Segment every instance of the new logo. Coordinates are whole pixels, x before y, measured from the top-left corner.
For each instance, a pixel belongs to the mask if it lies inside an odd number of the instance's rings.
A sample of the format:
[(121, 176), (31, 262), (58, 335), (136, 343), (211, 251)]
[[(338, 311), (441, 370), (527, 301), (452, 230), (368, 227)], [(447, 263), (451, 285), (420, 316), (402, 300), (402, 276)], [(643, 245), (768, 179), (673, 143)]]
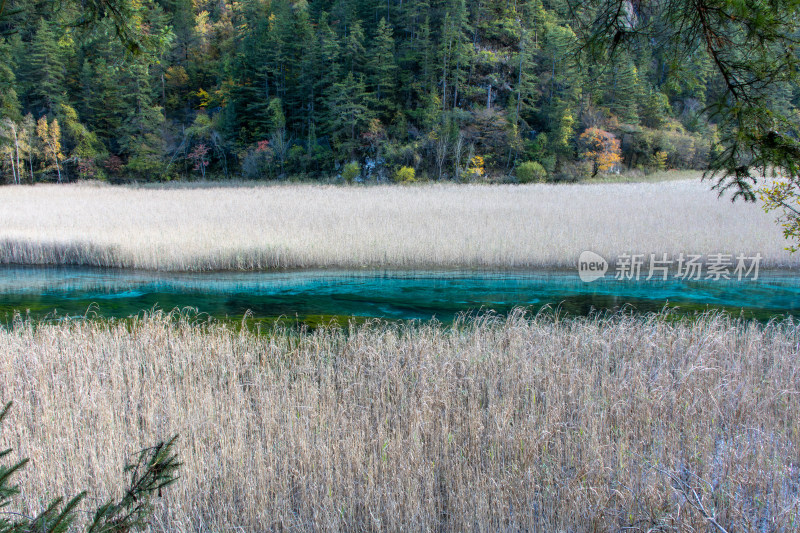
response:
[(608, 262), (601, 256), (591, 251), (583, 251), (580, 255), (578, 262), (578, 271), (580, 279), (584, 282), (591, 282), (604, 277), (604, 276), (608, 269)]

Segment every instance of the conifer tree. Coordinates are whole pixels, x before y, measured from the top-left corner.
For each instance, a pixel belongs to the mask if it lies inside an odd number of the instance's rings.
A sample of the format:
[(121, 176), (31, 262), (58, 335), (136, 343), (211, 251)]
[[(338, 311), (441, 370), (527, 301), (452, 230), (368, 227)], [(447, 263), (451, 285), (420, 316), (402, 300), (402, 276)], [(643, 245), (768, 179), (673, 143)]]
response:
[(352, 73), (348, 73), (343, 81), (335, 83), (330, 87), (326, 100), (328, 130), (334, 143), (338, 150), (340, 157), (354, 157), (359, 145), (359, 137), (367, 128), (373, 116), (366, 103), (367, 95), (363, 78), (356, 79)]
[(236, 117), (241, 135), (245, 141), (262, 140), (266, 137), (268, 130), (268, 116), (265, 110), (271, 98), (277, 96), (277, 88), (273, 62), (268, 59), (273, 52), (271, 48), (272, 33), (274, 26), (274, 17), (268, 12), (259, 8), (258, 3), (246, 3), (248, 8), (245, 14), (245, 23), (237, 52), (235, 100), (231, 103), (237, 112)]
[(473, 50), (468, 35), (471, 29), (468, 23), (466, 6), (464, 0), (453, 0), (452, 4), (443, 19), (439, 52), (439, 62), (441, 71), (442, 101), (443, 109), (451, 108), (455, 109), (459, 103), (459, 93), (466, 78), (466, 72), (469, 66)]
[(129, 111), (127, 102), (126, 89), (127, 84), (123, 74), (126, 68), (123, 62), (124, 51), (120, 45), (114, 41), (109, 28), (102, 27), (97, 29), (96, 37), (87, 41), (81, 54), (84, 58), (79, 76), (82, 90), (76, 110), (84, 118), (86, 126), (101, 139), (106, 140), (106, 144), (111, 151), (118, 152), (121, 138), (121, 128), (123, 120)]
[(162, 109), (155, 104), (149, 65), (142, 61), (128, 67), (128, 88), (130, 92), (127, 99), (128, 103), (126, 115), (120, 127), (119, 136), (121, 150), (128, 155), (127, 169), (147, 179), (153, 179), (161, 173), (166, 151), (165, 141), (162, 135), (164, 118)]
[(381, 17), (371, 49), (369, 64), (369, 82), (372, 89), (381, 118), (387, 119), (395, 108), (393, 101), (396, 83), (395, 73), (396, 69), (394, 54), (394, 41), (392, 27)]
[[(334, 86), (339, 81), (340, 67), (340, 46), (336, 35), (329, 25), (329, 16), (323, 12), (317, 26), (316, 43), (316, 52), (313, 67), (318, 74), (315, 83), (316, 106), (324, 110), (319, 118), (319, 130), (323, 132), (329, 132), (333, 130), (331, 123), (332, 116), (330, 112), (331, 106), (331, 96)], [(356, 79), (354, 74), (351, 79)]]
[(608, 105), (611, 113), (617, 116), (621, 122), (637, 125), (639, 121), (638, 112), (638, 106), (641, 100), (640, 83), (637, 70), (631, 59), (625, 54), (621, 54), (605, 69), (606, 73), (603, 85), (605, 95), (603, 99)]
[(7, 117), (13, 120), (20, 118), (20, 108), (16, 86), (16, 76), (14, 72), (14, 64), (12, 63), (11, 46), (7, 43), (5, 39), (0, 39), (0, 117)]
[(50, 23), (41, 18), (31, 44), (31, 49), (28, 60), (26, 81), (27, 93), (31, 109), (38, 114), (52, 113), (64, 99), (65, 88), (64, 81), (64, 58), (58, 45), (55, 33)]
[(528, 114), (536, 109), (536, 104), (539, 94), (534, 70), (537, 64), (538, 45), (536, 41), (534, 30), (523, 29), (519, 45), (519, 51), (516, 58), (516, 77), (514, 89), (513, 107), (511, 109), (511, 122), (516, 126), (525, 121), (522, 116)]
[[(347, 69), (354, 74), (359, 74), (364, 72), (366, 59), (366, 50), (364, 46), (365, 37), (361, 22), (357, 20), (349, 26), (349, 34), (346, 43), (346, 54)], [(369, 66), (372, 68), (372, 64)]]
[(295, 45), (293, 53), (293, 58), (294, 67), (292, 75), (293, 80), (292, 89), (281, 104), (287, 113), (287, 121), (291, 127), (304, 133), (310, 129), (315, 119), (316, 111), (315, 101), (317, 96), (314, 89), (318, 73), (313, 69), (314, 47), (314, 29), (312, 24), (308, 5), (304, 2), (300, 2), (294, 12), (293, 32), (295, 36)]

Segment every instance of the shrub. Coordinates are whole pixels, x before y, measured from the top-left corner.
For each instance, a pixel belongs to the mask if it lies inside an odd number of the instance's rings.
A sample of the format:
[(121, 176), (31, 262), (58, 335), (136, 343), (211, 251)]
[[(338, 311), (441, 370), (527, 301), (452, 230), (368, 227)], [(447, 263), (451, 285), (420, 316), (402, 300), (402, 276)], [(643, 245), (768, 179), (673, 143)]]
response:
[[(161, 495), (163, 489), (177, 480), (177, 472), (181, 465), (174, 454), (173, 449), (177, 436), (167, 441), (140, 451), (135, 462), (125, 466), (124, 472), (132, 477), (120, 501), (108, 501), (97, 508), (86, 528), (88, 532), (123, 533), (145, 529), (153, 509), (151, 501), (155, 494)], [(79, 503), (87, 496), (85, 491), (65, 502), (63, 498), (54, 499), (35, 517), (20, 516), (14, 522), (0, 517), (0, 533), (23, 533), (27, 532), (64, 533), (74, 530), (73, 525), (77, 519)], [(27, 464), (28, 458), (9, 466), (0, 465), (0, 508), (8, 506), (10, 498), (19, 492), (18, 487), (10, 484), (11, 477)], [(0, 411), (0, 423), (5, 419), (11, 406), (11, 401)], [(0, 450), (0, 458), (10, 454), (12, 450)]]
[(292, 172), (299, 170), (305, 171), (307, 166), (307, 157), (305, 149), (300, 144), (293, 144), (288, 152), (288, 162)]
[(539, 162), (533, 161), (526, 161), (517, 166), (515, 173), (517, 179), (519, 183), (544, 182), (547, 176), (547, 173), (545, 169)]
[(413, 167), (403, 166), (394, 173), (393, 180), (398, 183), (408, 183), (416, 181), (415, 169)]
[(585, 161), (566, 162), (561, 164), (559, 171), (554, 174), (554, 181), (572, 182), (584, 180), (592, 176), (593, 168), (592, 162), (584, 160)]
[(360, 165), (354, 161), (345, 165), (342, 172), (342, 177), (345, 182), (351, 183), (360, 175), (361, 169)]
[(705, 135), (697, 134), (689, 134), (677, 127), (670, 129), (662, 129), (656, 130), (643, 128), (631, 133), (624, 149), (626, 160), (630, 161), (632, 165), (644, 165), (657, 170), (664, 168), (689, 169), (703, 169), (707, 167), (715, 137), (713, 130)]

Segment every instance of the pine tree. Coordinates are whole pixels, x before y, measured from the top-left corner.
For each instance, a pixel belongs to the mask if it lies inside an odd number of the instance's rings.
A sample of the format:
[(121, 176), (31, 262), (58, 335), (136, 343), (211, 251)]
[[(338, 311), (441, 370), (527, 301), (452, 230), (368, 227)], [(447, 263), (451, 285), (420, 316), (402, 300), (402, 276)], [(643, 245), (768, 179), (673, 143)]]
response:
[(314, 48), (314, 30), (312, 25), (308, 5), (304, 2), (300, 2), (294, 12), (294, 24), (295, 46), (293, 52), (293, 60), (294, 66), (292, 74), (293, 83), (286, 99), (282, 101), (282, 108), (286, 111), (287, 121), (291, 127), (301, 132), (301, 134), (308, 132), (315, 120), (316, 108), (315, 104), (316, 94), (314, 89), (318, 75), (314, 70), (312, 64), (314, 53), (309, 48)]
[(393, 100), (394, 95), (396, 67), (394, 55), (394, 43), (392, 27), (382, 17), (378, 25), (371, 49), (369, 64), (369, 84), (373, 91), (376, 102), (376, 106), (382, 119), (388, 119), (395, 108)]
[(109, 148), (117, 153), (121, 136), (121, 129), (124, 117), (127, 113), (126, 99), (120, 73), (119, 68), (113, 61), (101, 56), (84, 63), (81, 79), (84, 89), (81, 101), (81, 114), (87, 118), (87, 125), (99, 138), (106, 139)]
[(576, 54), (577, 38), (572, 28), (553, 23), (546, 23), (542, 51), (543, 57), (541, 63), (544, 70), (544, 86), (545, 92), (544, 96), (548, 104), (552, 103), (553, 99), (558, 97), (563, 99), (565, 93), (569, 92), (573, 89), (579, 89), (581, 84), (580, 72), (575, 60)]
[(128, 111), (128, 84), (125, 75), (126, 67), (125, 52), (122, 46), (113, 38), (112, 29), (101, 25), (90, 38), (83, 42), (78, 55), (82, 60), (78, 77), (81, 89), (76, 100), (75, 110), (82, 117), (87, 128), (103, 141), (110, 151), (118, 154), (122, 122)]
[(412, 51), (412, 55), (417, 55), (417, 51), (416, 46), (420, 37), (421, 30), (426, 18), (429, 19), (430, 15), (430, 0), (404, 0), (401, 4), (400, 22), (394, 25), (398, 28), (402, 28), (401, 43), (407, 44)]
[(450, 95), (448, 91), (450, 88), (449, 82), (451, 74), (454, 43), (451, 17), (449, 13), (446, 13), (443, 20), (438, 55), (439, 68), (440, 72), (439, 79), (439, 84), (441, 87), (441, 100), (443, 111), (447, 108)]
[(154, 94), (149, 65), (143, 60), (131, 65), (127, 68), (128, 78), (127, 112), (118, 132), (120, 149), (128, 156), (127, 170), (147, 179), (153, 179), (162, 173), (166, 146), (162, 133), (164, 120), (163, 110), (154, 103)]
[(55, 34), (50, 23), (41, 18), (32, 42), (27, 68), (26, 85), (30, 108), (37, 114), (53, 113), (58, 105), (65, 99), (64, 71), (64, 60), (63, 55), (58, 45)]
[(403, 10), (403, 38), (397, 40), (397, 100), (402, 111), (413, 118), (419, 111), (435, 83), (434, 78), (436, 69), (435, 64), (435, 47), (432, 40), (430, 24), (430, 8), (428, 0), (405, 0), (402, 4)]
[(300, 51), (301, 55), (299, 61), (300, 71), (297, 82), (297, 89), (302, 96), (302, 100), (295, 112), (300, 131), (307, 136), (315, 130), (320, 108), (319, 101), (320, 97), (318, 92), (320, 79), (324, 73), (319, 69), (321, 53), (319, 41), (310, 20), (306, 19), (298, 31), (303, 37), (302, 41), (304, 45)]
[(12, 62), (12, 56), (10, 46), (5, 39), (0, 39), (0, 118), (5, 117), (15, 120), (20, 119), (20, 106), (16, 89), (16, 77), (14, 71), (15, 66)]
[(519, 49), (515, 62), (517, 68), (514, 89), (513, 107), (510, 115), (512, 123), (516, 125), (527, 122), (524, 117), (529, 116), (536, 111), (538, 102), (541, 95), (538, 83), (537, 69), (541, 52), (541, 35), (543, 31), (546, 17), (546, 13), (540, 0), (530, 0), (521, 6), (522, 18), (522, 26), (520, 30)]
[(574, 146), (574, 142), (576, 119), (576, 114), (571, 102), (557, 97), (553, 102), (553, 110), (551, 114), (552, 120), (550, 132), (548, 137), (550, 144), (549, 149), (557, 157), (559, 162), (573, 159), (575, 154)]
[[(366, 55), (366, 51), (364, 45), (365, 37), (363, 29), (360, 21), (356, 21), (350, 25), (349, 34), (346, 43), (346, 62), (347, 68), (353, 75), (364, 73), (365, 69)], [(369, 65), (372, 69), (372, 64)]]
[(273, 61), (267, 59), (272, 55), (271, 44), (275, 18), (257, 2), (248, 3), (242, 23), (242, 35), (236, 55), (237, 59), (236, 70), (236, 85), (233, 102), (229, 103), (236, 111), (236, 120), (244, 142), (265, 139), (268, 131), (268, 119), (266, 108), (271, 98), (277, 96), (276, 78)]
[(293, 30), (293, 16), (291, 7), (288, 1), (283, 0), (274, 3), (273, 11), (269, 19), (269, 32), (267, 36), (266, 64), (275, 90), (275, 97), (284, 98), (287, 88), (288, 72), (292, 65), (292, 48), (294, 39)]
[(640, 84), (636, 67), (626, 54), (620, 54), (611, 65), (607, 66), (605, 79), (603, 84), (604, 94), (603, 101), (608, 102), (609, 110), (623, 122), (629, 124), (638, 124), (639, 120), (638, 113), (638, 106), (641, 100)]
[(367, 95), (363, 78), (356, 79), (352, 73), (348, 73), (344, 80), (333, 84), (329, 90), (326, 100), (328, 131), (341, 157), (354, 157), (358, 148), (360, 134), (366, 131), (373, 116), (366, 103)]
[(663, 93), (655, 88), (651, 88), (646, 92), (642, 98), (640, 108), (640, 118), (643, 125), (648, 128), (659, 129), (666, 123), (670, 116), (671, 110), (668, 97)]
[(314, 106), (324, 110), (315, 126), (319, 125), (319, 131), (329, 132), (334, 129), (331, 123), (332, 117), (330, 113), (330, 97), (335, 84), (339, 81), (340, 65), (340, 46), (336, 35), (329, 25), (327, 14), (323, 12), (320, 17), (317, 28), (313, 69), (318, 75), (315, 81), (315, 95), (317, 99)]
[(514, 88), (514, 95), (510, 118), (512, 123), (517, 126), (524, 121), (523, 116), (535, 111), (539, 95), (535, 70), (537, 63), (537, 57), (538, 47), (533, 30), (523, 29), (519, 45), (519, 51), (515, 59), (516, 69), (516, 78)]
[(455, 109), (459, 104), (459, 96), (466, 79), (466, 75), (472, 59), (473, 48), (471, 42), (470, 36), (472, 29), (468, 23), (468, 14), (464, 0), (452, 0), (451, 5), (447, 6), (442, 22), (438, 58), (440, 72), (439, 83), (442, 88), (442, 103), (443, 109), (451, 108)]

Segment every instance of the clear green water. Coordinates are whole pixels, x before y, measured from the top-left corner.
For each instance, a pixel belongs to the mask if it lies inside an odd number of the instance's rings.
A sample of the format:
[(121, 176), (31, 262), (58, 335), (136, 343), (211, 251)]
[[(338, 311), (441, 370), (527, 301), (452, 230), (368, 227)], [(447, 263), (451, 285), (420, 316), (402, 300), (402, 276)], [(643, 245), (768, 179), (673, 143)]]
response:
[(16, 310), (35, 318), (47, 318), (84, 315), (89, 311), (100, 316), (122, 318), (155, 308), (168, 310), (189, 307), (218, 318), (240, 318), (249, 310), (255, 319), (273, 319), (284, 316), (286, 320), (312, 323), (347, 317), (378, 317), (388, 319), (436, 319), (448, 323), (459, 313), (491, 310), (503, 314), (517, 306), (525, 306), (535, 311), (547, 305), (572, 315), (584, 315), (596, 310), (618, 310), (623, 307), (636, 312), (658, 311), (667, 305), (688, 313), (710, 309), (722, 309), (762, 320), (783, 315), (800, 316), (800, 272), (762, 272), (757, 281), (618, 281), (611, 278), (584, 284), (573, 271), (500, 272), (496, 271), (309, 271), (226, 273), (164, 273), (67, 267), (61, 268), (0, 266), (0, 319), (7, 322)]

